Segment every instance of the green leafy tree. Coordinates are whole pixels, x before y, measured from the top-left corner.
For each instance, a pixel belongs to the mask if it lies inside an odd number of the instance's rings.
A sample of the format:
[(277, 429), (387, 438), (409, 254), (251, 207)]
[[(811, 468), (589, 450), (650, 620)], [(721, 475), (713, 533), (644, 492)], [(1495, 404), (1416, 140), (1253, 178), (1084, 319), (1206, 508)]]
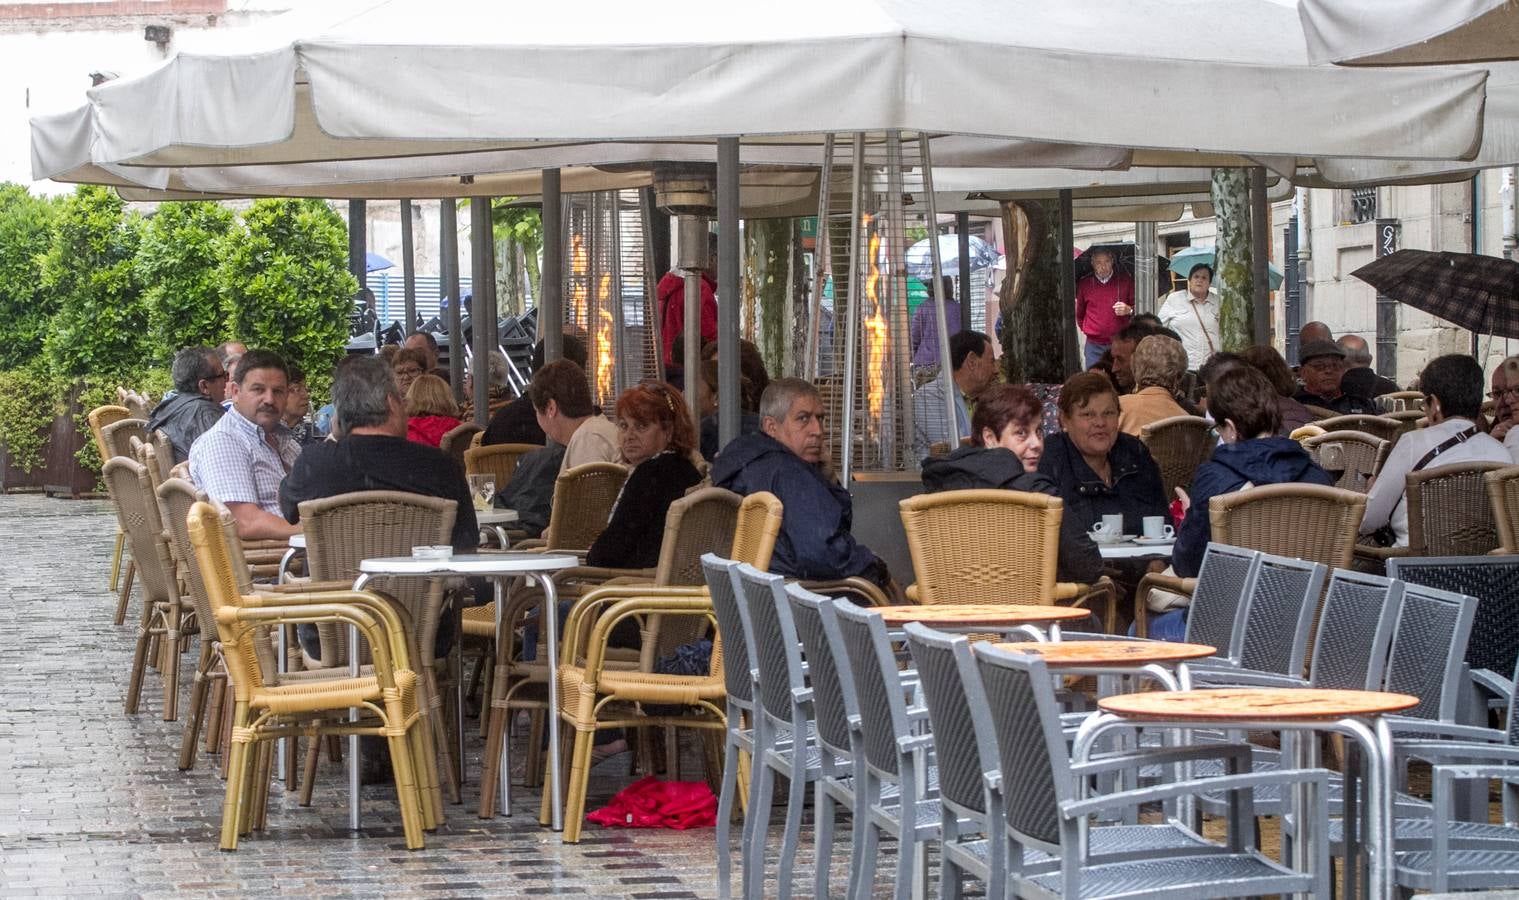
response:
[(55, 296), (41, 288), (41, 262), (51, 244), (53, 221), (58, 205), (55, 201), (33, 196), (21, 185), (0, 183), (0, 369), (11, 369), (35, 362), (40, 358), (48, 323), (56, 309)]
[(141, 368), (148, 348), (147, 314), (136, 275), (134, 256), (140, 241), (141, 219), (125, 210), (125, 204), (114, 191), (98, 186), (83, 186), (63, 201), (54, 223), (52, 244), (42, 261), (41, 276), (42, 290), (51, 293), (57, 306), (44, 341), (45, 355), (54, 372), (66, 377), (122, 375)]
[(307, 372), (318, 395), (348, 341), (348, 316), (359, 284), (347, 270), (347, 232), (342, 218), (323, 202), (314, 200), (268, 199), (257, 201), (242, 215), (246, 233), (233, 232), (222, 243), (222, 263), (218, 275), (229, 318), (230, 334), (252, 346), (277, 351)]
[(160, 355), (171, 354), (180, 347), (218, 344), (226, 334), (227, 315), (216, 273), (223, 241), (236, 227), (235, 215), (226, 208), (211, 202), (164, 203), (147, 222), (136, 259), (148, 311), (151, 337)]

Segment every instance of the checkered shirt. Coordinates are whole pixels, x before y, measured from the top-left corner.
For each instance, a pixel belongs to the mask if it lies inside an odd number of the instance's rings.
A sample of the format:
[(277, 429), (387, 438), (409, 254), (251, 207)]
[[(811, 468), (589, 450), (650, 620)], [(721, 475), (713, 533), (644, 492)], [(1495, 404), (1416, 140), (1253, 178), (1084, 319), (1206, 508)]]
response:
[(223, 503), (254, 502), (262, 509), (282, 518), (278, 500), (280, 484), (300, 452), (300, 446), (284, 425), (277, 426), (278, 453), (265, 439), (263, 429), (234, 409), (230, 409), (216, 424), (201, 435), (192, 445), (189, 456), (191, 480), (212, 498)]

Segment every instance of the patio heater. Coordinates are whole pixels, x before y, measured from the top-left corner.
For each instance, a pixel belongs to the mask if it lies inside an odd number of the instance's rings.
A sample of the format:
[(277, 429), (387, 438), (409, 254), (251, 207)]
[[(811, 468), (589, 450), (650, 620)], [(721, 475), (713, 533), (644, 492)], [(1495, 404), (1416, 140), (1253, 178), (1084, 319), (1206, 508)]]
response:
[[(937, 233), (928, 139), (923, 135), (893, 132), (826, 137), (819, 205), (818, 249), (804, 372), (820, 386), (829, 419), (830, 458), (846, 486), (853, 471), (891, 472), (915, 469), (919, 461), (913, 449), (914, 425), (913, 392), (918, 385), (911, 367), (909, 285), (905, 249), (917, 240)], [(937, 307), (940, 360), (949, 361), (938, 243), (932, 242), (932, 282), (924, 286)], [(946, 384), (944, 409), (929, 410), (928, 415), (954, 422), (953, 385)], [(937, 376), (949, 381), (947, 364)]]
[(647, 379), (660, 377), (657, 337), (651, 326), (655, 302), (645, 230), (647, 219), (638, 190), (624, 190), (564, 194), (562, 219), (566, 252), (563, 318), (563, 329), (586, 343), (588, 377), (593, 399), (609, 416), (621, 391)]

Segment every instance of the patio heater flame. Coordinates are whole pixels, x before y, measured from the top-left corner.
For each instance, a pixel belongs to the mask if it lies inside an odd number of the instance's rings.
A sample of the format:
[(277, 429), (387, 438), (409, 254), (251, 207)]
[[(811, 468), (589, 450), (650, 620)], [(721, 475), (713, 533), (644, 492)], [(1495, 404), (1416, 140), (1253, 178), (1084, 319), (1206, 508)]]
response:
[(588, 292), (587, 278), (589, 267), (589, 261), (582, 234), (572, 234), (570, 244), (570, 299), (569, 310), (572, 322), (578, 324), (589, 322), (587, 310)]
[[(881, 275), (878, 257), (881, 240), (879, 233), (872, 232), (868, 244), (869, 265), (865, 288), (869, 317), (864, 320), (864, 348), (866, 356), (866, 395), (868, 412), (867, 431), (873, 435), (879, 434), (882, 426), (882, 412), (886, 390), (886, 376), (885, 359), (889, 344), (890, 337), (879, 294)], [(864, 228), (869, 231), (872, 217), (862, 216)]]
[(595, 327), (595, 377), (599, 395), (604, 405), (615, 401), (616, 393), (614, 381), (613, 320), (610, 310), (613, 302), (611, 275), (603, 273), (599, 279), (596, 308), (598, 321)]

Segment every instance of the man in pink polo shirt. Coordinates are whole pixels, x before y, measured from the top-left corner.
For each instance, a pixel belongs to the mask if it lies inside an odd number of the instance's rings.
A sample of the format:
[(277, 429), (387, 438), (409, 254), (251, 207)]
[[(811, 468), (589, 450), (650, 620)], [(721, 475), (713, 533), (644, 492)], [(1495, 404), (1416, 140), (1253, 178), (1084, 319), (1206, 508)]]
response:
[(1132, 277), (1125, 273), (1115, 271), (1115, 254), (1107, 248), (1097, 248), (1090, 255), (1093, 273), (1079, 280), (1076, 290), (1076, 318), (1078, 326), (1085, 338), (1084, 367), (1090, 369), (1109, 348), (1114, 336), (1128, 324), (1133, 314), (1134, 284)]

